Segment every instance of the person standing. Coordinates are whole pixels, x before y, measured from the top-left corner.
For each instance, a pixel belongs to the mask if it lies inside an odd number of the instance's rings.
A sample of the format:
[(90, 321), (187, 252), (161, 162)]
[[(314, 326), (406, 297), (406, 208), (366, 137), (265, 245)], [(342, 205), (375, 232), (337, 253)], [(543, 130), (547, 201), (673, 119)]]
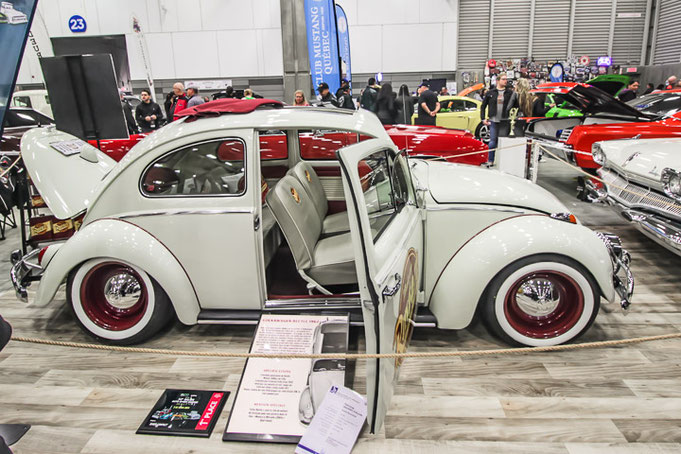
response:
[(622, 102), (626, 102), (635, 99), (637, 96), (637, 91), (639, 88), (639, 83), (637, 80), (633, 80), (628, 84), (627, 88), (621, 91), (617, 96)]
[(294, 94), (294, 106), (310, 106), (310, 105), (307, 101), (303, 90), (296, 90)]
[(374, 105), (376, 101), (378, 93), (379, 88), (376, 84), (376, 79), (372, 77), (368, 79), (368, 84), (361, 92), (359, 97), (359, 101), (360, 107), (374, 112)]
[(675, 75), (672, 75), (665, 81), (665, 85), (664, 89), (669, 90), (669, 89), (673, 89), (678, 79), (677, 78)]
[(440, 90), (439, 96), (449, 96), (448, 88), (446, 86), (442, 86)]
[(335, 94), (336, 99), (340, 101), (341, 98), (345, 90), (345, 89), (350, 90), (350, 85), (348, 80), (343, 78), (341, 81), (340, 86), (337, 90)]
[(384, 83), (378, 94), (375, 105), (375, 112), (383, 125), (390, 125), (395, 123), (396, 109), (396, 105), (393, 96), (392, 88), (390, 83)]
[(173, 101), (169, 110), (169, 114), (168, 121), (173, 121), (178, 119), (177, 114), (186, 108), (188, 100), (185, 94), (184, 87), (182, 83), (178, 82), (173, 85)]
[(502, 123), (508, 121), (509, 113), (512, 108), (518, 107), (517, 95), (508, 85), (507, 77), (505, 73), (501, 73), (497, 79), (496, 86), (490, 89), (485, 96), (481, 105), (481, 110), (480, 115), (484, 123), (490, 127), (490, 135), (488, 161), (488, 165), (494, 164), (495, 150), (498, 145), (499, 130)]
[(397, 97), (396, 104), (396, 119), (395, 123), (400, 124), (411, 124), (411, 120), (414, 110), (414, 104), (413, 99), (406, 84), (401, 84)]
[(436, 94), (430, 90), (429, 82), (424, 82), (419, 85), (417, 92), (419, 95), (418, 102), (418, 116), (416, 119), (415, 124), (419, 125), (434, 126), (436, 123), (436, 115), (440, 109), (440, 105)]
[(199, 89), (195, 87), (187, 87), (187, 96), (188, 100), (187, 104), (187, 108), (192, 107), (203, 104), (205, 101), (199, 95)]
[(127, 130), (130, 135), (139, 133), (138, 128), (133, 115), (131, 106), (125, 98), (125, 93), (123, 89), (120, 89), (119, 92), (120, 100), (126, 123)]
[(146, 89), (142, 90), (140, 95), (142, 102), (135, 108), (135, 117), (140, 128), (143, 133), (149, 133), (159, 128), (162, 117), (161, 108), (158, 104), (152, 101), (150, 91)]
[(318, 86), (317, 90), (319, 94), (317, 95), (318, 104), (323, 107), (331, 106), (332, 107), (338, 107), (338, 103), (334, 95), (330, 92), (328, 83), (322, 82)]
[(644, 91), (643, 95), (646, 95), (650, 93), (655, 89), (653, 84), (648, 82), (646, 90)]
[(356, 109), (354, 101), (350, 93), (350, 89), (349, 85), (345, 85), (343, 88), (339, 89), (340, 96), (337, 96), (338, 107), (351, 110), (355, 110)]

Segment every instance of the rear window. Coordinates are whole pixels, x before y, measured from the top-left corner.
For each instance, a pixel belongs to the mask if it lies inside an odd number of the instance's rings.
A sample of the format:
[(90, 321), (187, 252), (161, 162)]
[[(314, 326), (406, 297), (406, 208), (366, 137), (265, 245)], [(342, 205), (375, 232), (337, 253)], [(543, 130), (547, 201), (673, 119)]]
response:
[(677, 93), (653, 93), (631, 100), (627, 104), (645, 113), (660, 116), (666, 116), (674, 114), (681, 110), (681, 92)]
[(283, 160), (288, 158), (288, 139), (285, 131), (277, 130), (268, 130), (264, 131), (259, 131), (259, 136), (260, 156), (261, 160)]
[(332, 130), (301, 130), (298, 135), (301, 158), (305, 160), (337, 160), (335, 152), (339, 149), (358, 142), (358, 134), (353, 132)]

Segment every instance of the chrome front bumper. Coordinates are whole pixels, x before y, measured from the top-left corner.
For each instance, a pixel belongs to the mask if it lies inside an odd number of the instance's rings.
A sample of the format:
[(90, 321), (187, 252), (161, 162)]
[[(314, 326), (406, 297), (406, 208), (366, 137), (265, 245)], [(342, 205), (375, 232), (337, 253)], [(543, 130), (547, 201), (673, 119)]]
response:
[(41, 266), (34, 262), (39, 254), (40, 249), (35, 249), (22, 257), (19, 250), (15, 251), (11, 254), (11, 260), (13, 265), (10, 271), (10, 278), (15, 290), (17, 298), (24, 302), (28, 302), (27, 288), (32, 281), (39, 280), (43, 270)]
[(623, 218), (633, 223), (635, 227), (645, 235), (676, 254), (681, 255), (681, 223), (666, 218), (662, 216), (628, 208), (618, 203), (612, 204), (617, 208)]
[(634, 278), (630, 268), (631, 256), (626, 250), (622, 248), (620, 239), (616, 235), (600, 232), (595, 232), (604, 243), (610, 254), (613, 267), (613, 285), (616, 292), (620, 299), (621, 308), (626, 310), (630, 306), (632, 297), (634, 290)]

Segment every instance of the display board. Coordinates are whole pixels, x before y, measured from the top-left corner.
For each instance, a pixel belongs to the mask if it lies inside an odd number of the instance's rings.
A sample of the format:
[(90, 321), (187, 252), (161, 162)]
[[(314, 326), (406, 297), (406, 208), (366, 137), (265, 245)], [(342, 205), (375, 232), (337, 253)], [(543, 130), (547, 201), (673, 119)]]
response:
[[(251, 358), (246, 363), (223, 437), (224, 441), (251, 441), (289, 443), (297, 443), (305, 431), (319, 405), (331, 386), (343, 386), (345, 378), (345, 359), (285, 359)], [(309, 353), (342, 353), (347, 351), (349, 326), (348, 316), (332, 316), (284, 315), (263, 314), (260, 320), (250, 351), (254, 353), (304, 354)]]
[(137, 434), (172, 435), (209, 437), (230, 393), (226, 391), (212, 391), (167, 389), (159, 399), (137, 431)]
[(85, 140), (98, 140), (128, 138), (128, 131), (117, 86), (112, 57), (108, 54), (48, 57), (40, 60), (51, 103), (57, 129), (68, 133)]

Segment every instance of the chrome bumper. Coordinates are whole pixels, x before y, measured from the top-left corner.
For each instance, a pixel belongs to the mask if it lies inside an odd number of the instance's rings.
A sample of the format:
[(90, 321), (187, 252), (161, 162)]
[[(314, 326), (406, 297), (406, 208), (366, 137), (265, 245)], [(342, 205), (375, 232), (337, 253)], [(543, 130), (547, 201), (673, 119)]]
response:
[(616, 235), (600, 232), (596, 232), (599, 237), (605, 244), (610, 254), (613, 266), (613, 285), (616, 292), (620, 299), (621, 308), (626, 310), (630, 306), (632, 297), (634, 290), (634, 278), (630, 268), (631, 256), (626, 250), (622, 248), (620, 239)]
[(628, 221), (633, 223), (638, 230), (664, 247), (681, 256), (681, 223), (666, 218), (662, 216), (628, 208), (618, 203), (612, 204), (617, 208), (621, 216)]
[(13, 265), (10, 271), (10, 278), (15, 290), (17, 298), (24, 302), (28, 302), (27, 289), (31, 282), (39, 279), (43, 270), (41, 266), (33, 262), (39, 254), (40, 249), (35, 249), (22, 257), (20, 251), (14, 251), (11, 255), (11, 260)]

